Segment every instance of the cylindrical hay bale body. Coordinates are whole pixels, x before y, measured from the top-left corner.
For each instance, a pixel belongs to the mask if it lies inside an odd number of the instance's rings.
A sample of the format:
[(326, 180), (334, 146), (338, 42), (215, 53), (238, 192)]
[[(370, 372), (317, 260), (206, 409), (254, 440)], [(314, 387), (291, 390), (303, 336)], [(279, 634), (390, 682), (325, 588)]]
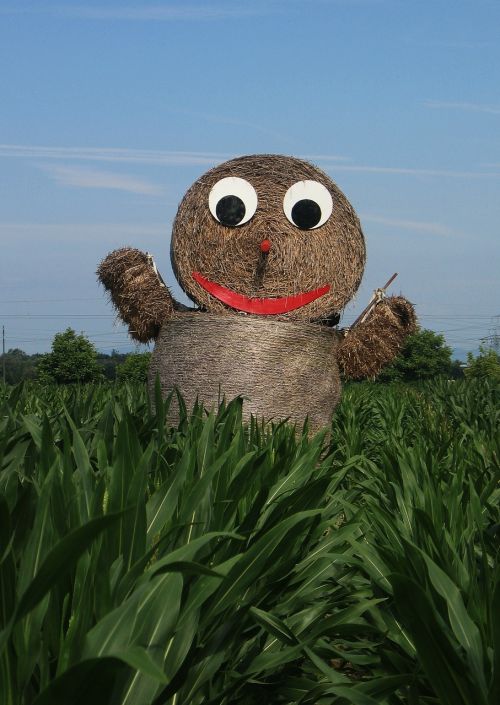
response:
[(340, 398), (341, 387), (335, 353), (340, 338), (336, 331), (321, 325), (242, 315), (230, 316), (195, 312), (178, 314), (162, 326), (153, 354), (149, 374), (150, 391), (154, 389), (156, 377), (159, 377), (163, 397), (174, 388), (178, 388), (190, 409), (197, 398), (207, 409), (216, 408), (223, 396), (229, 400), (239, 395), (243, 397), (243, 415), (247, 421), (252, 414), (260, 420), (277, 421), (286, 419), (302, 424), (307, 415), (313, 430), (329, 425), (332, 413)]

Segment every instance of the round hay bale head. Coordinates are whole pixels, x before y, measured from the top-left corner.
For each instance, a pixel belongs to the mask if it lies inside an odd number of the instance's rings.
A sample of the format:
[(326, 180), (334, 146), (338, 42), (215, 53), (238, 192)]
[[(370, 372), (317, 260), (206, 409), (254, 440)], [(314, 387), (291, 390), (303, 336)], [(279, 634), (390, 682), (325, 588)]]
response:
[[(332, 413), (340, 398), (341, 386), (335, 353), (340, 336), (332, 329), (313, 324), (272, 319), (253, 316), (229, 316), (197, 312), (179, 314), (162, 326), (153, 354), (149, 374), (150, 393), (154, 391), (155, 381), (158, 375), (164, 398), (175, 387), (181, 392), (189, 410), (197, 399), (208, 409), (216, 408), (224, 396), (228, 401), (237, 396), (243, 396), (243, 415), (246, 421), (253, 415), (260, 420), (276, 422), (287, 419), (302, 425), (307, 415), (312, 431), (329, 425)], [(178, 414), (174, 398), (170, 420), (174, 422)]]
[[(360, 283), (365, 263), (365, 243), (359, 219), (347, 198), (325, 172), (303, 160), (279, 155), (251, 155), (230, 160), (210, 170), (192, 185), (182, 200), (173, 225), (171, 253), (173, 267), (180, 285), (192, 300), (211, 313), (233, 315), (234, 311), (207, 291), (192, 274), (197, 273), (209, 280), (248, 297), (285, 297), (329, 285), (330, 291), (306, 305), (283, 314), (285, 319), (303, 321), (321, 320), (341, 311), (352, 298)], [(253, 216), (242, 224), (232, 227), (217, 221), (209, 207), (212, 189), (225, 180), (233, 178), (242, 180), (254, 191), (257, 204)], [(314, 183), (329, 193), (333, 211), (322, 225), (308, 229), (293, 224), (285, 213), (284, 204), (289, 189), (302, 183)], [(264, 266), (260, 268), (263, 241), (267, 243), (268, 250)]]

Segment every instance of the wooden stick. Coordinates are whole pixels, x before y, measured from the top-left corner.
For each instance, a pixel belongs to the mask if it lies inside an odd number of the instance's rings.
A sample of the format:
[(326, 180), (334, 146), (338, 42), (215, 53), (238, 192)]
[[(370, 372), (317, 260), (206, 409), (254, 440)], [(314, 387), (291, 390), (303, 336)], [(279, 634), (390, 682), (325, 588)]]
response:
[(154, 272), (159, 282), (163, 287), (167, 288), (165, 283), (161, 275), (156, 266), (156, 264), (152, 255), (148, 252), (146, 253), (148, 260), (148, 261)]
[[(365, 308), (350, 327), (350, 330), (357, 325), (370, 311), (374, 307), (378, 301), (376, 297), (374, 296)], [(398, 273), (394, 273), (382, 288), (374, 291), (379, 292), (385, 292), (386, 290), (398, 275)]]

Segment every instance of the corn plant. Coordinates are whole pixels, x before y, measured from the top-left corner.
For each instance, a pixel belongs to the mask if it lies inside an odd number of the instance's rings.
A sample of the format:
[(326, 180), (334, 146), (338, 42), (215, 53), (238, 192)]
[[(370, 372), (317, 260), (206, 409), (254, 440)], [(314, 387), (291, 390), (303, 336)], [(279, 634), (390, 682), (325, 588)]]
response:
[(499, 538), (498, 389), (483, 383), (436, 383), (416, 388), (357, 385), (348, 388), (330, 429), (312, 438), (306, 428), (241, 423), (241, 399), (222, 404), (217, 413), (206, 414), (198, 405), (188, 412), (180, 398), (181, 418), (174, 428), (168, 424), (169, 400), (150, 403), (144, 389), (130, 386), (62, 389), (27, 387), (0, 390), (0, 702), (10, 705), (93, 703), (97, 705), (185, 704), (250, 705), (263, 702), (293, 704), (497, 703), (499, 692), (499, 588), (497, 560)]

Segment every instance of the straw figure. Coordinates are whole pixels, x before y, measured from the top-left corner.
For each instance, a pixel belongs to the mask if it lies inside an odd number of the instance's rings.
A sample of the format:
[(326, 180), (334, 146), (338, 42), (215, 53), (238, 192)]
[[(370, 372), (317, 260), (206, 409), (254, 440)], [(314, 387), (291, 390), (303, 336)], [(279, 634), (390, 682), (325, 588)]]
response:
[(243, 412), (268, 420), (289, 419), (300, 423), (308, 415), (312, 429), (328, 424), (340, 396), (340, 377), (358, 379), (374, 376), (396, 355), (407, 335), (415, 330), (416, 322), (413, 306), (401, 296), (386, 297), (381, 289), (361, 320), (349, 329), (336, 329), (342, 311), (359, 287), (365, 264), (365, 242), (359, 221), (347, 198), (324, 172), (303, 160), (277, 155), (259, 155), (236, 158), (210, 170), (194, 183), (181, 201), (173, 226), (171, 259), (178, 282), (197, 307), (190, 309), (176, 302), (156, 269), (151, 255), (129, 247), (111, 252), (98, 267), (98, 276), (134, 339), (141, 342), (156, 341), (150, 371), (150, 386), (158, 375), (164, 395), (177, 387), (189, 405), (197, 398), (209, 408), (223, 397), (244, 396)]

